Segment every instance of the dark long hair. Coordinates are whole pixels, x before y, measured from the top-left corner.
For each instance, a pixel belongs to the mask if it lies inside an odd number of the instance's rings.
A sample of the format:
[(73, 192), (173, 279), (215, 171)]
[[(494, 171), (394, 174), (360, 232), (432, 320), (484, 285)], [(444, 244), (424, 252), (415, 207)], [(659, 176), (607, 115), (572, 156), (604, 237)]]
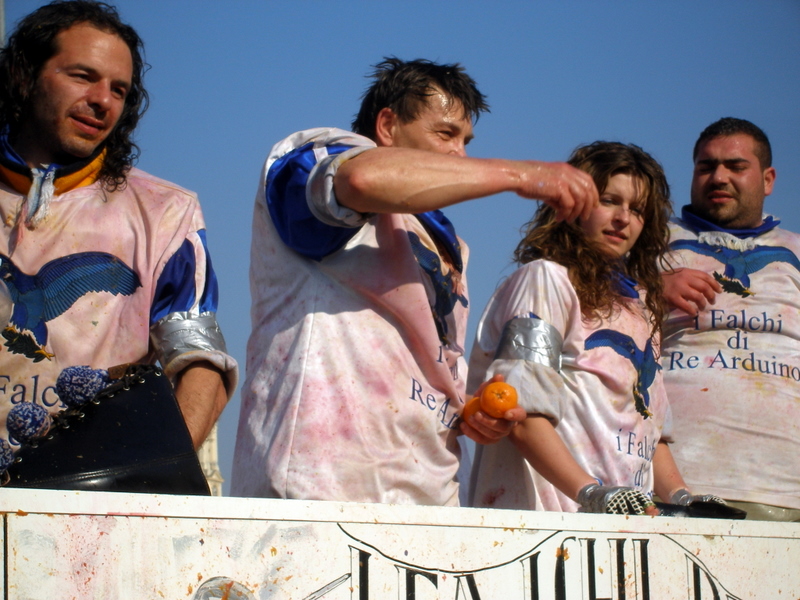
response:
[(591, 144), (577, 148), (568, 161), (572, 165), (590, 174), (602, 196), (611, 177), (618, 174), (628, 174), (639, 180), (644, 220), (642, 231), (625, 259), (613, 261), (603, 249), (587, 240), (579, 224), (556, 220), (555, 210), (543, 203), (526, 227), (526, 233), (515, 251), (515, 260), (522, 264), (538, 259), (552, 260), (566, 267), (581, 304), (584, 318), (609, 317), (618, 303), (615, 272), (619, 271), (636, 280), (646, 291), (646, 304), (652, 315), (651, 331), (653, 335), (658, 333), (667, 310), (658, 266), (668, 248), (669, 238), (668, 221), (672, 212), (669, 187), (661, 165), (637, 145), (598, 141)]
[(134, 29), (121, 21), (115, 8), (107, 4), (88, 0), (53, 1), (24, 17), (0, 53), (0, 129), (8, 131), (11, 141), (15, 137), (19, 124), (28, 118), (35, 87), (43, 65), (58, 52), (57, 37), (59, 33), (79, 24), (88, 24), (102, 31), (116, 35), (124, 41), (130, 50), (133, 64), (131, 87), (126, 97), (124, 107), (118, 123), (102, 145), (107, 151), (99, 177), (109, 190), (124, 186), (127, 173), (139, 156), (139, 148), (131, 139), (140, 118), (148, 106), (149, 98), (143, 84), (143, 74), (148, 67), (143, 58), (143, 42)]
[(408, 123), (416, 119), (426, 104), (429, 97), (440, 91), (449, 99), (457, 101), (463, 108), (466, 118), (476, 121), (480, 113), (489, 110), (485, 96), (478, 90), (475, 82), (464, 70), (460, 64), (439, 64), (423, 59), (403, 61), (395, 57), (388, 57), (376, 65), (371, 77), (374, 81), (363, 95), (360, 109), (352, 124), (353, 132), (375, 139), (375, 126), (378, 113), (384, 108), (390, 108), (402, 122)]

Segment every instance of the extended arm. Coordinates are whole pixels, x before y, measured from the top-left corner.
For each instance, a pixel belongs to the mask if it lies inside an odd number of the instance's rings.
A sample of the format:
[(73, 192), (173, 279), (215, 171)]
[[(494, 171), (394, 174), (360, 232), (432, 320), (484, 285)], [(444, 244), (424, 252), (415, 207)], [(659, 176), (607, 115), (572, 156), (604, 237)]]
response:
[(681, 490), (688, 490), (687, 486), (680, 473), (672, 455), (668, 445), (665, 441), (660, 441), (657, 446), (653, 459), (654, 489), (657, 496), (667, 502), (672, 502), (674, 494)]
[(509, 437), (517, 449), (533, 468), (569, 498), (576, 501), (581, 489), (588, 485), (597, 483), (596, 479), (584, 471), (576, 461), (548, 418), (543, 415), (530, 415), (523, 423), (513, 429)]
[(664, 286), (664, 297), (670, 305), (683, 311), (694, 317), (709, 304), (713, 304), (717, 293), (721, 293), (722, 289), (719, 283), (709, 274), (695, 269), (681, 268), (661, 273)]
[(561, 219), (573, 220), (580, 216), (587, 217), (598, 203), (598, 193), (591, 176), (565, 163), (470, 158), (399, 147), (381, 147), (371, 149), (344, 163), (339, 169), (334, 180), (334, 188), (337, 199), (342, 205), (362, 213), (420, 213), (503, 192), (513, 192), (525, 198), (540, 200), (554, 207)]
[(640, 492), (628, 487), (606, 487), (601, 484), (578, 464), (547, 417), (533, 414), (529, 416), (523, 424), (513, 429), (509, 437), (517, 449), (536, 471), (543, 476), (559, 490), (581, 506), (583, 511), (619, 514), (643, 514), (654, 516), (659, 514), (652, 502)]
[(724, 500), (714, 495), (693, 495), (680, 474), (670, 450), (668, 444), (662, 441), (658, 445), (653, 459), (654, 477), (654, 490), (661, 499), (672, 504), (690, 506), (697, 502), (704, 503), (726, 504)]

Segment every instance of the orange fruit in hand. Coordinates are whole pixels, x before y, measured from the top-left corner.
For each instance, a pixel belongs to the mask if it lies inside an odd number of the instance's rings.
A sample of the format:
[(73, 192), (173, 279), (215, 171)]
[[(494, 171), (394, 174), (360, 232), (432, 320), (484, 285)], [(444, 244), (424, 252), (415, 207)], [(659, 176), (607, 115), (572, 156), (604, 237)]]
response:
[(468, 421), (469, 418), (481, 409), (480, 398), (476, 396), (471, 399), (465, 406), (462, 412), (461, 417), (463, 421)]
[(517, 402), (518, 398), (516, 389), (512, 386), (504, 382), (493, 382), (485, 386), (481, 394), (480, 399), (481, 409), (486, 413), (495, 418), (503, 418), (505, 412), (517, 406)]

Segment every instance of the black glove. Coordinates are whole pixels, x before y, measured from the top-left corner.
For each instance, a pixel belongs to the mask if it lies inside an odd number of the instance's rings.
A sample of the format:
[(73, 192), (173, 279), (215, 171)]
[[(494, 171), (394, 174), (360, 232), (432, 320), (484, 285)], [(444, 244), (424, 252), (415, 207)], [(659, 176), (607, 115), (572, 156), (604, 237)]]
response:
[(669, 504), (657, 503), (661, 516), (708, 518), (737, 519), (745, 519), (747, 513), (740, 509), (730, 506), (722, 499), (714, 495), (692, 495), (687, 489), (679, 489), (670, 496)]
[(626, 514), (643, 515), (647, 506), (654, 505), (653, 501), (641, 492), (630, 487), (619, 487), (603, 486), (596, 484), (589, 484), (580, 490), (577, 499), (582, 508), (583, 512), (617, 514)]

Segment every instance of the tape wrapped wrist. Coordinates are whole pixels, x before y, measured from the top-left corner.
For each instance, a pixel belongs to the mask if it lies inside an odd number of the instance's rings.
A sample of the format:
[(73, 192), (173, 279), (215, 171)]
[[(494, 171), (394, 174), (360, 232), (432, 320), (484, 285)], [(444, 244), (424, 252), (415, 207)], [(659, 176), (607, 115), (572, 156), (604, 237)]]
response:
[(688, 506), (696, 502), (709, 502), (724, 505), (727, 503), (721, 498), (712, 494), (700, 495), (692, 495), (687, 489), (679, 489), (672, 494), (670, 498), (670, 503), (673, 504), (683, 506)]
[(227, 352), (224, 338), (217, 322), (215, 313), (207, 312), (197, 315), (187, 312), (173, 312), (151, 327), (150, 336), (158, 358), (166, 375), (171, 378), (194, 362), (208, 361), (223, 373), (228, 398), (231, 398), (238, 382), (238, 364)]
[(580, 490), (577, 497), (577, 501), (581, 506), (583, 512), (614, 514), (627, 514), (640, 515), (645, 514), (645, 507), (653, 505), (653, 501), (640, 491), (627, 487), (602, 486), (597, 484), (589, 484)]

